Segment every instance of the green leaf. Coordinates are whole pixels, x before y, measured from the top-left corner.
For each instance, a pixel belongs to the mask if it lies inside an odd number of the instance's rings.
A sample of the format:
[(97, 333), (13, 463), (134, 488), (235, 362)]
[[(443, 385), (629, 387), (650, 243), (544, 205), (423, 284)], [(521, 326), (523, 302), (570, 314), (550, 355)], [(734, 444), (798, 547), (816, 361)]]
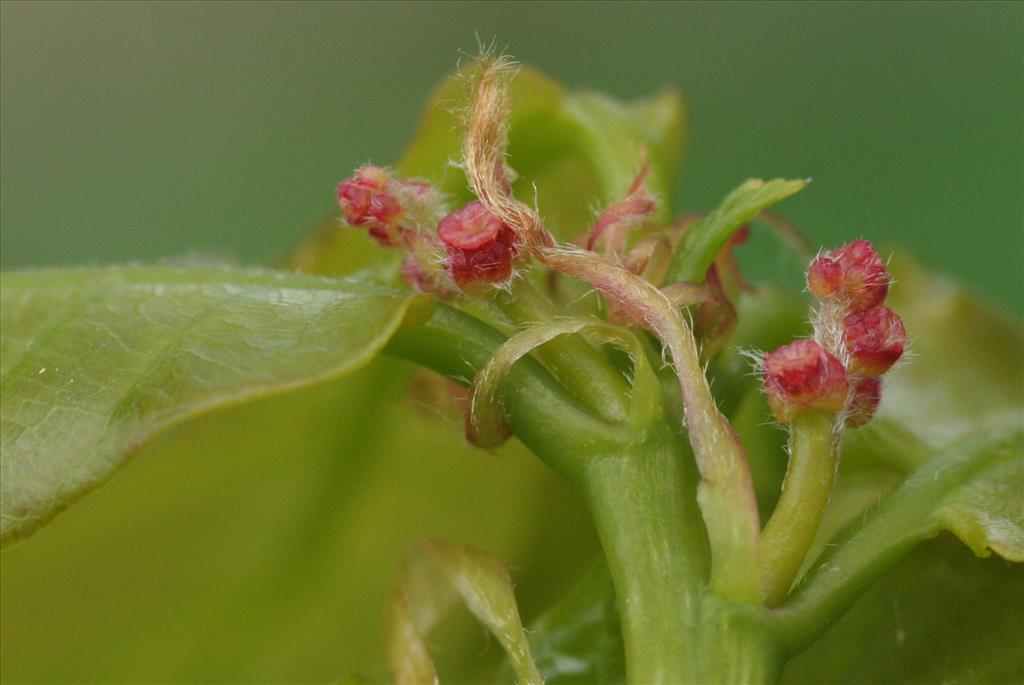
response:
[[(385, 619), (395, 571), (411, 545), (424, 538), (452, 539), (487, 549), (507, 560), (518, 582), (516, 592), (526, 622), (558, 598), (599, 551), (581, 494), (513, 440), (491, 455), (466, 445), (460, 430), (404, 394), (410, 368), (387, 357), (381, 357), (345, 378), (202, 415), (161, 434), (102, 489), (102, 496), (86, 498), (38, 534), (3, 551), (0, 594), (0, 679), (4, 682), (217, 682), (329, 682), (348, 672), (386, 683)], [(477, 682), (494, 671), (502, 652), (471, 617), (457, 611), (431, 636), (430, 645), (445, 683)]]
[(733, 233), (743, 224), (752, 220), (763, 210), (803, 189), (809, 181), (776, 179), (766, 181), (759, 179), (750, 179), (731, 192), (715, 210), (685, 232), (676, 250), (666, 281), (671, 282), (703, 282), (707, 272), (715, 258), (722, 250)]
[(415, 685), (438, 682), (438, 675), (425, 640), (426, 636), (435, 626), (456, 600), (461, 599), (476, 618), (487, 627), (504, 649), (521, 685), (543, 685), (543, 680), (534, 663), (515, 599), (511, 579), (504, 564), (496, 557), (462, 545), (434, 541), (423, 543), (415, 548), (402, 567), (390, 611), (389, 643), (392, 671), (399, 685)]
[(537, 665), (548, 685), (609, 685), (625, 683), (625, 657), (618, 609), (611, 577), (604, 560), (597, 563), (575, 587), (531, 625), (530, 640)]
[(992, 550), (1012, 561), (1024, 561), (1024, 432), (1017, 430), (993, 434), (988, 431), (953, 445), (946, 453), (922, 466), (899, 487), (881, 501), (878, 508), (859, 525), (846, 532), (810, 571), (789, 599), (781, 614), (800, 645), (811, 638), (837, 617), (884, 572), (921, 541), (950, 529), (979, 556), (987, 556)]
[(889, 265), (895, 279), (887, 302), (903, 319), (912, 343), (904, 361), (886, 375), (883, 399), (877, 416), (865, 427), (849, 433), (843, 450), (844, 469), (887, 468), (905, 475), (964, 436), (984, 430), (996, 431), (1024, 426), (1024, 327), (978, 300), (952, 280), (928, 271), (905, 252), (898, 252)]
[(814, 683), (841, 683), (845, 685), (899, 685), (915, 683), (1024, 683), (1024, 642), (1021, 637), (1020, 607), (1024, 605), (1024, 565), (1010, 565), (997, 558), (978, 559), (956, 541), (941, 538), (924, 544), (896, 566), (817, 642), (787, 665), (782, 678), (783, 685), (808, 685)]
[(2, 475), (2, 518), (0, 537), (5, 543), (25, 537), (84, 494), (106, 481), (127, 459), (158, 432), (198, 413), (346, 374), (371, 360), (408, 316), (424, 318), (429, 308), (423, 299), (354, 280), (334, 280), (262, 270), (203, 267), (128, 267), (93, 269), (24, 271), (5, 274), (2, 279), (2, 365), (0, 369), (0, 471)]

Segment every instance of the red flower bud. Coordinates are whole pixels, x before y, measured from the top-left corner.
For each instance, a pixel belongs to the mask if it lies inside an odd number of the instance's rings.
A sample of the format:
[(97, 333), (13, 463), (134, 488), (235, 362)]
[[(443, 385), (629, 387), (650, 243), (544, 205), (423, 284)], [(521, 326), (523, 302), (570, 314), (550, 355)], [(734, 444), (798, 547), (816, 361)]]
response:
[(782, 347), (765, 356), (763, 361), (764, 387), (770, 408), (778, 420), (788, 422), (807, 409), (833, 413), (840, 411), (845, 403), (848, 384), (845, 370), (839, 360), (814, 340), (799, 340)]
[(880, 379), (873, 377), (867, 377), (856, 381), (848, 407), (848, 412), (846, 418), (846, 427), (855, 428), (865, 425), (874, 416), (880, 401), (882, 388)]
[(474, 201), (447, 215), (438, 226), (438, 234), (447, 249), (448, 255), (446, 266), (451, 277), (463, 290), (472, 291), (484, 285), (506, 281), (511, 275), (514, 260), (518, 250), (515, 232), (494, 215), (479, 201)]
[(727, 244), (730, 246), (736, 246), (745, 244), (749, 241), (750, 235), (750, 224), (748, 223), (742, 225), (734, 231)]
[(402, 206), (398, 199), (389, 192), (390, 176), (386, 170), (376, 166), (365, 166), (358, 169), (354, 176), (341, 182), (337, 189), (337, 197), (346, 221), (352, 226), (368, 228), (370, 234), (382, 244), (386, 246), (394, 246), (400, 243), (401, 229), (397, 221), (402, 212)]
[(401, 267), (401, 275), (406, 282), (418, 292), (431, 293), (442, 299), (447, 299), (457, 292), (450, 285), (446, 284), (442, 274), (424, 267), (417, 254), (411, 253), (406, 255)]
[(871, 243), (865, 240), (858, 240), (821, 255), (811, 263), (807, 277), (808, 286), (812, 293), (822, 299), (835, 296), (843, 298), (853, 310), (869, 309), (880, 305), (886, 297), (890, 280), (886, 266)]
[(900, 317), (885, 306), (863, 311), (855, 311), (844, 318), (844, 341), (850, 357), (851, 372), (867, 376), (878, 376), (887, 371), (902, 355), (907, 344), (907, 335)]

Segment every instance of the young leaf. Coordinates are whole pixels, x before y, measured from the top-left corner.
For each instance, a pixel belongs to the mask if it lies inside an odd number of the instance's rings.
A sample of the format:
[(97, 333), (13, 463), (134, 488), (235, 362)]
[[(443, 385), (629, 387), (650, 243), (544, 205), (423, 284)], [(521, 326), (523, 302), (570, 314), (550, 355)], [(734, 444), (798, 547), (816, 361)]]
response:
[(186, 418), (218, 407), (343, 375), (371, 360), (408, 316), (425, 318), (427, 305), (423, 299), (354, 280), (334, 280), (262, 270), (207, 267), (126, 267), (94, 269), (23, 271), (2, 276), (2, 363), (0, 367), (0, 473), (2, 477), (2, 517), (0, 539), (6, 543), (25, 537), (84, 494), (97, 487), (156, 433)]
[(766, 181), (759, 179), (750, 179), (731, 192), (713, 212), (686, 231), (676, 250), (667, 278), (667, 282), (703, 282), (707, 271), (730, 237), (741, 225), (750, 221), (765, 209), (803, 189), (809, 181), (776, 179)]
[(912, 553), (875, 586), (817, 642), (787, 665), (782, 678), (783, 685), (805, 685), (811, 683), (843, 683), (849, 685), (908, 685), (914, 683), (1024, 683), (1024, 643), (1021, 639), (1020, 607), (1024, 605), (1024, 565), (1010, 565), (997, 558), (979, 560), (954, 539), (940, 539), (926, 543)]
[(598, 561), (575, 587), (531, 625), (530, 640), (538, 667), (548, 685), (614, 685), (626, 682), (624, 648), (617, 604), (611, 577), (607, 567), (603, 561)]

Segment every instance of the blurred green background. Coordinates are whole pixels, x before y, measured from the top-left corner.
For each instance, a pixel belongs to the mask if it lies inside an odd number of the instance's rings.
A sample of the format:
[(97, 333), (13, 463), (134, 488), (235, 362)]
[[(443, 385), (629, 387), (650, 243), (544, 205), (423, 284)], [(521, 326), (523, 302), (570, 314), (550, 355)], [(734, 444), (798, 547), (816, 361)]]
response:
[(814, 186), (783, 208), (816, 242), (827, 246), (857, 236), (911, 247), (928, 262), (1020, 314), (1024, 311), (1024, 5), (1017, 3), (377, 3), (123, 4), (4, 2), (2, 13), (2, 266), (148, 260), (195, 251), (234, 255), (246, 261), (271, 259), (286, 250), (312, 221), (333, 207), (333, 186), (359, 162), (393, 162), (411, 135), (423, 102), (439, 79), (480, 39), (491, 40), (570, 87), (599, 89), (625, 98), (647, 94), (670, 82), (682, 87), (691, 113), (690, 143), (677, 198), (681, 210), (706, 210), (742, 179), (752, 176), (814, 177)]
[[(635, 98), (674, 83), (683, 89), (690, 113), (689, 145), (676, 200), (681, 211), (706, 210), (747, 176), (813, 176), (813, 186), (780, 207), (817, 243), (829, 246), (861, 235), (888, 245), (902, 244), (1011, 311), (1024, 314), (1024, 4), (890, 3), (395, 3), (103, 4), (3, 3), (0, 42), (2, 267), (159, 259), (197, 252), (261, 262), (278, 258), (334, 206), (334, 185), (361, 162), (394, 162), (412, 135), (422, 105), (437, 82), (481, 39), (490, 40), (568, 86)], [(410, 368), (385, 359), (349, 379), (201, 417), (161, 437), (108, 485), (35, 536), (3, 553), (0, 672), (5, 682), (329, 682), (350, 671), (382, 676), (385, 609), (393, 571), (411, 541), (427, 535), (466, 541), (509, 559), (525, 619), (530, 620), (592, 560), (597, 544), (580, 497), (513, 442), (493, 457), (465, 447), (456, 416), (442, 415), (403, 395)], [(443, 675), (459, 661), (480, 672), (491, 666), (495, 647), (463, 615), (444, 630), (464, 638), (459, 649), (439, 653)], [(764, 273), (777, 266), (775, 250), (758, 255), (756, 239), (745, 254)]]

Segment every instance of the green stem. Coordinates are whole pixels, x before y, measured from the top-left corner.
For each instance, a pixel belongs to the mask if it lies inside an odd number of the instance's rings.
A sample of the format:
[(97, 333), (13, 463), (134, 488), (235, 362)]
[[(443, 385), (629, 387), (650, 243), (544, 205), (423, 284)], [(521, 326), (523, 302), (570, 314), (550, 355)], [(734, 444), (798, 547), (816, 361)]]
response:
[(760, 528), (757, 507), (743, 446), (716, 404), (700, 361), (696, 341), (681, 313), (656, 287), (606, 258), (591, 252), (562, 247), (536, 249), (539, 260), (551, 268), (589, 283), (650, 330), (669, 352), (678, 381), (689, 439), (702, 478), (697, 491), (697, 498), (708, 533), (712, 553), (711, 590), (729, 599), (757, 603), (759, 595), (758, 555)]
[(812, 411), (796, 418), (790, 426), (790, 459), (780, 500), (762, 532), (761, 565), (762, 584), (761, 597), (767, 606), (776, 606), (782, 603), (790, 589), (813, 541), (829, 498), (838, 461), (839, 446), (833, 430), (835, 421), (834, 415)]
[(694, 628), (699, 621), (700, 599), (707, 581), (707, 545), (699, 512), (695, 504), (695, 475), (690, 456), (684, 451), (679, 440), (664, 428), (656, 436), (623, 452), (589, 458), (580, 477), (612, 575), (621, 616), (629, 682), (646, 684), (691, 682), (692, 666), (700, 661), (700, 644)]
[(582, 471), (581, 483), (591, 509), (612, 577), (620, 615), (625, 650), (627, 682), (635, 685), (727, 683), (768, 684), (777, 682), (784, 660), (773, 617), (763, 607), (727, 600), (708, 592), (708, 548), (695, 498), (697, 474), (685, 444), (661, 426), (644, 441), (615, 454), (591, 457)]
[[(626, 420), (629, 406), (629, 386), (625, 379), (594, 346), (580, 336), (569, 335), (556, 338), (538, 347), (534, 352), (541, 361), (570, 391), (579, 402), (606, 420), (617, 423)], [(498, 294), (495, 299), (496, 304), (507, 316), (521, 326), (549, 322), (559, 318), (559, 313), (551, 302), (537, 290), (526, 277), (515, 282), (511, 292)]]
[[(692, 683), (774, 683), (782, 664), (771, 616), (763, 607), (725, 600), (708, 592), (709, 562), (708, 542), (696, 500), (698, 474), (684, 437), (662, 420), (649, 427), (611, 426), (585, 412), (539, 363), (525, 357), (515, 364), (503, 389), (507, 419), (519, 438), (545, 461), (581, 486), (590, 505), (613, 579), (622, 625), (629, 683), (640, 685)], [(440, 304), (426, 325), (397, 332), (386, 351), (425, 365), (466, 384), (506, 338), (474, 318)]]
[[(503, 404), (515, 434), (554, 469), (564, 474), (577, 471), (581, 456), (595, 450), (609, 450), (622, 442), (621, 430), (594, 417), (584, 408), (536, 361), (528, 357), (516, 362), (502, 391)], [(429, 322), (417, 327), (399, 330), (384, 349), (387, 353), (416, 362), (467, 386), (471, 383), (476, 373), (506, 340), (503, 335), (483, 322), (444, 304), (438, 304)]]
[(716, 685), (773, 685), (778, 682), (785, 662), (785, 656), (774, 619), (763, 607), (740, 604), (709, 595), (705, 597), (699, 624), (692, 628), (700, 633), (702, 644), (701, 666), (686, 683)]

